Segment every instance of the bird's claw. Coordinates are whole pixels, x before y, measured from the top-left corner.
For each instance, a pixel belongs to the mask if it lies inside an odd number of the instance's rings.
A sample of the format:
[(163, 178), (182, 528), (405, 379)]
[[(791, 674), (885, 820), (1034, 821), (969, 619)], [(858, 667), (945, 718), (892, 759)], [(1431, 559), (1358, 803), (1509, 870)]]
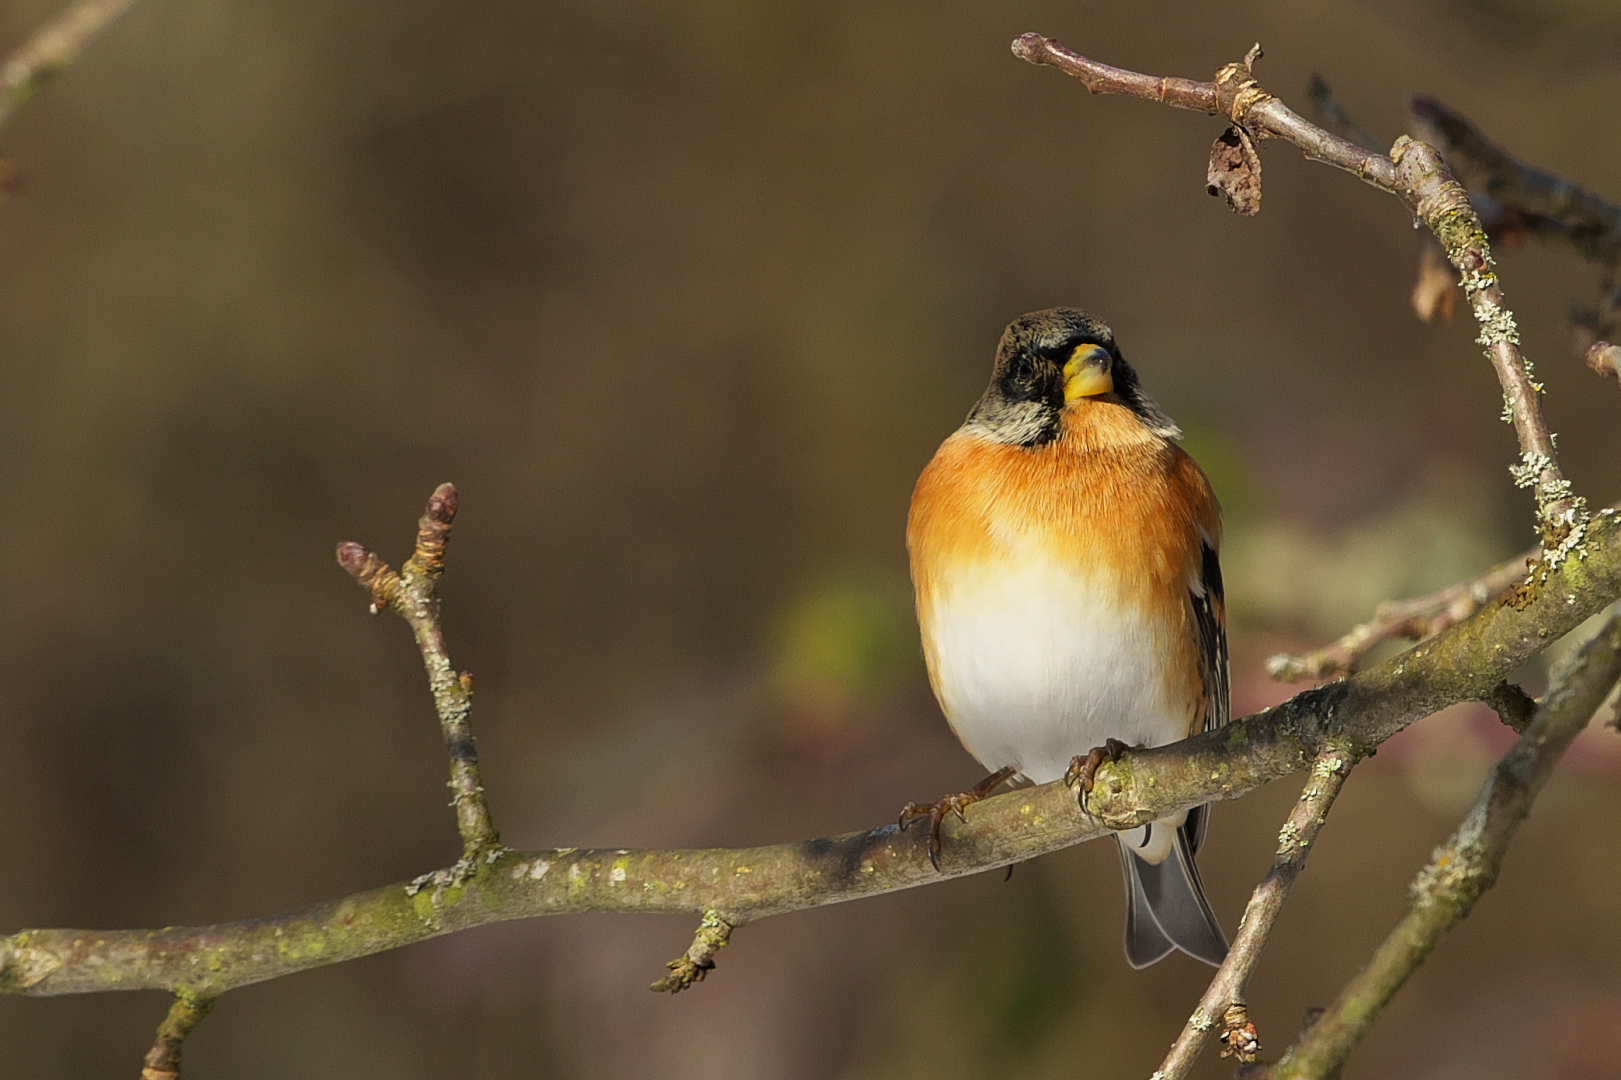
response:
[(936, 871), (940, 870), (939, 858), (941, 850), (940, 827), (947, 814), (954, 813), (966, 823), (964, 808), (972, 801), (962, 794), (945, 797), (934, 804), (919, 804), (911, 801), (903, 808), (898, 823), (899, 829), (906, 831), (912, 822), (921, 818), (927, 818), (929, 822), (928, 852), (931, 863)]
[(904, 832), (913, 821), (925, 817), (929, 819), (928, 851), (931, 863), (936, 871), (940, 870), (939, 856), (941, 851), (940, 826), (948, 814), (953, 814), (966, 825), (966, 808), (985, 799), (999, 787), (1014, 778), (1015, 770), (1011, 765), (991, 774), (969, 791), (948, 796), (932, 804), (907, 803), (901, 812), (897, 825)]
[(1080, 787), (1076, 797), (1084, 810), (1086, 796), (1090, 794), (1095, 784), (1095, 773), (1104, 762), (1117, 763), (1132, 748), (1119, 740), (1109, 737), (1101, 747), (1095, 747), (1085, 755), (1077, 755), (1071, 762), (1063, 778), (1066, 785), (1072, 788)]

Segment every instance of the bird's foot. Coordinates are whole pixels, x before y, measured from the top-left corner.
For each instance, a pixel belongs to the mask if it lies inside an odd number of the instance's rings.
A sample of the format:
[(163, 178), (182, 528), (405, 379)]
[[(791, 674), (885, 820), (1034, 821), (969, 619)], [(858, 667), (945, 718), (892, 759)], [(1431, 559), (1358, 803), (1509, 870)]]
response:
[(948, 796), (932, 804), (907, 803), (901, 812), (898, 822), (899, 828), (904, 832), (914, 820), (927, 818), (929, 822), (928, 850), (931, 863), (938, 872), (940, 868), (939, 857), (941, 849), (940, 828), (947, 814), (955, 814), (961, 821), (966, 822), (965, 808), (983, 800), (1014, 776), (1016, 770), (1010, 766), (991, 774), (968, 791)]
[(1094, 748), (1085, 755), (1077, 756), (1073, 759), (1063, 778), (1067, 786), (1074, 788), (1079, 784), (1078, 801), (1084, 811), (1086, 797), (1094, 788), (1096, 771), (1104, 762), (1117, 763), (1132, 747), (1114, 738), (1108, 738), (1103, 746)]

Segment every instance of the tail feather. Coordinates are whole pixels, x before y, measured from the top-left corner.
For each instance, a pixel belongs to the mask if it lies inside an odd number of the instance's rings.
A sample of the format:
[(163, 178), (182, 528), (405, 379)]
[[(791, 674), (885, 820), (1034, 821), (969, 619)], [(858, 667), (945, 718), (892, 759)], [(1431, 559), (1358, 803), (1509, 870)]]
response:
[(1146, 893), (1144, 883), (1137, 871), (1138, 865), (1158, 870), (1129, 853), (1126, 840), (1121, 839), (1118, 846), (1128, 895), (1128, 905), (1125, 942), (1127, 959), (1133, 968), (1141, 969), (1157, 963), (1175, 950), (1176, 946), (1165, 934), (1152, 914), (1151, 902)]
[(1149, 967), (1177, 949), (1216, 967), (1226, 958), (1228, 942), (1206, 899), (1191, 850), (1187, 826), (1177, 829), (1170, 855), (1156, 865), (1135, 856), (1123, 835), (1117, 838), (1127, 885), (1128, 905), (1126, 948), (1128, 962), (1135, 968)]

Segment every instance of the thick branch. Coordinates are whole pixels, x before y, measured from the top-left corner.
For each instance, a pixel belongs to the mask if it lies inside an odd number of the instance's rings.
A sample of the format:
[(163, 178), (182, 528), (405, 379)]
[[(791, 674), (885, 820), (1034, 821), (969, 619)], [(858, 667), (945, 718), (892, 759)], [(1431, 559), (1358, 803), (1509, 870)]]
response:
[(415, 551), (398, 573), (360, 543), (348, 542), (338, 545), (337, 560), (371, 593), (373, 614), (386, 607), (396, 612), (410, 625), (424, 662), (450, 761), (452, 800), (464, 849), (464, 860), (475, 860), (501, 844), (479, 778), (478, 755), (470, 724), (472, 675), (456, 672), (450, 661), (440, 622), (440, 608), (434, 584), (444, 571), (444, 555), (459, 502), (455, 486), (445, 483), (435, 489), (419, 522)]
[(137, 0), (80, 0), (56, 19), (41, 28), (9, 57), (0, 69), (0, 127), (4, 127), (18, 108), (38, 91), (45, 81), (72, 62), (86, 43), (134, 4)]
[(1226, 958), (1155, 1076), (1164, 1080), (1180, 1080), (1191, 1070), (1215, 1026), (1222, 1026), (1223, 1056), (1236, 1056), (1243, 1062), (1253, 1062), (1260, 1050), (1259, 1038), (1244, 1008), (1244, 991), (1296, 878), (1304, 868), (1309, 852), (1356, 759), (1341, 749), (1331, 748), (1314, 763), (1306, 788), (1280, 832), (1276, 862), (1253, 893)]
[(1561, 755), (1590, 720), (1621, 676), (1621, 616), (1615, 616), (1582, 650), (1577, 661), (1547, 696), (1535, 719), (1493, 771), (1469, 815), (1412, 883), (1410, 908), (1367, 965), (1343, 990), (1337, 1000), (1305, 1033), (1273, 1074), (1280, 1080), (1333, 1077), (1397, 991), (1451, 929), (1469, 914), (1479, 897), (1495, 883), (1509, 845)]
[(1247, 62), (1223, 66), (1213, 82), (1154, 77), (1111, 67), (1076, 54), (1055, 40), (1029, 32), (1013, 42), (1013, 53), (1033, 64), (1052, 66), (1081, 80), (1091, 92), (1134, 96), (1224, 117), (1257, 137), (1278, 137), (1293, 143), (1310, 158), (1344, 169), (1372, 186), (1398, 197), (1437, 237), (1459, 276), (1481, 330), (1479, 340), (1495, 370), (1505, 397), (1506, 417), (1513, 423), (1522, 457), (1513, 471), (1517, 484), (1534, 487), (1544, 547), (1556, 552), (1574, 535), (1578, 544), (1587, 513), (1557, 464), (1557, 453), (1536, 396), (1541, 393), (1518, 349), (1518, 329), (1496, 280), (1487, 236), (1464, 188), (1453, 177), (1434, 148), (1403, 136), (1386, 158), (1305, 120), (1259, 86)]
[(1098, 821), (1080, 814), (1072, 792), (1057, 783), (992, 798), (970, 809), (968, 823), (946, 822), (941, 872), (931, 866), (923, 832), (900, 833), (894, 825), (817, 840), (745, 849), (649, 851), (569, 849), (523, 853), (495, 849), (461, 882), (448, 871), (430, 877), (431, 889), (400, 883), (271, 917), (205, 927), (121, 931), (31, 930), (0, 940), (0, 992), (38, 996), (118, 989), (164, 989), (210, 997), (230, 988), (370, 954), (479, 925), (541, 915), (591, 911), (701, 913), (714, 910), (741, 921), (897, 891), (996, 868), (1134, 826), (1207, 801), (1234, 798), (1307, 766), (1330, 746), (1358, 754), (1440, 707), (1484, 697), (1519, 664), (1621, 595), (1621, 530), (1613, 514), (1601, 513), (1578, 550), (1549, 572), (1544, 584), (1522, 605), (1497, 604), (1397, 657), (1341, 682), (1313, 688), (1278, 706), (1178, 744), (1133, 754), (1100, 768), (1088, 804)]

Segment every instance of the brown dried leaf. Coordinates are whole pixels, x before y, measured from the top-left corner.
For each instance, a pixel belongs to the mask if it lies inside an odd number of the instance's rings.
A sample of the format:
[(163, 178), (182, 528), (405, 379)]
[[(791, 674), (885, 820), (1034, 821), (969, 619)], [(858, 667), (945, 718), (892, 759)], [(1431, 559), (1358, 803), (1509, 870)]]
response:
[(1207, 190), (1212, 196), (1221, 195), (1233, 211), (1248, 216), (1259, 213), (1261, 193), (1261, 164), (1252, 136), (1240, 126), (1232, 125), (1213, 144), (1207, 172)]
[(1417, 278), (1411, 296), (1411, 303), (1419, 318), (1425, 322), (1432, 322), (1437, 316), (1450, 325), (1455, 311), (1457, 279), (1453, 270), (1438, 246), (1427, 242), (1421, 252)]
[(1593, 344), (1586, 354), (1585, 363), (1596, 373), (1621, 380), (1621, 346), (1613, 345), (1606, 341), (1598, 341)]

